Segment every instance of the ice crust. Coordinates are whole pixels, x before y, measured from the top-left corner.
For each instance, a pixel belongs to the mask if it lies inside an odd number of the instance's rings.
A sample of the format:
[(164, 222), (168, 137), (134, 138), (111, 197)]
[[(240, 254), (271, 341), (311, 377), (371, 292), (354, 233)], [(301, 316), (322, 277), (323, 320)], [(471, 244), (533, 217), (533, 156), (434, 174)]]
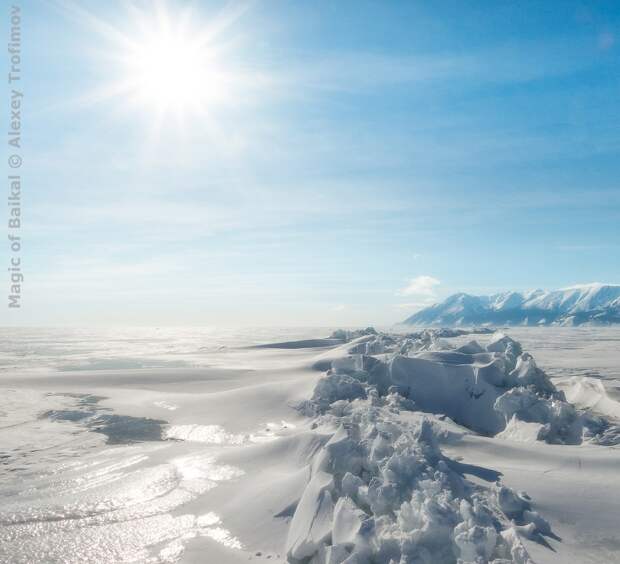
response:
[[(499, 480), (483, 485), (468, 480), (457, 463), (443, 454), (437, 440), (443, 431), (436, 417), (419, 413), (443, 415), (474, 431), (488, 435), (565, 444), (578, 444), (605, 432), (605, 421), (575, 409), (516, 341), (501, 333), (495, 334), (485, 348), (474, 340), (457, 349), (443, 341), (441, 331), (428, 330), (407, 335), (387, 335), (368, 330), (360, 334), (342, 332), (338, 338), (348, 341), (332, 359), (330, 369), (317, 384), (312, 399), (299, 406), (301, 410), (315, 418), (313, 428), (332, 435), (311, 461), (309, 481), (294, 513), (286, 545), (287, 561), (293, 564), (400, 564), (531, 563), (522, 537), (542, 541), (543, 535), (553, 535), (550, 525), (533, 507), (527, 494), (515, 492)], [(413, 410), (419, 417), (403, 416)]]
[(596, 433), (596, 428), (603, 423), (592, 416), (585, 416), (567, 402), (563, 392), (556, 389), (544, 372), (538, 368), (532, 356), (522, 350), (521, 345), (503, 333), (495, 333), (485, 348), (474, 340), (456, 349), (442, 339), (444, 331), (428, 330), (399, 337), (382, 334), (356, 336), (341, 348), (342, 356), (331, 359), (331, 368), (325, 377), (319, 381), (309, 406), (320, 412), (338, 400), (351, 400), (366, 397), (371, 389), (380, 396), (385, 396), (391, 391), (397, 392), (403, 400), (415, 403), (415, 409), (426, 412), (446, 415), (456, 422), (478, 432), (492, 436), (504, 431), (513, 417), (524, 422), (541, 424), (538, 439), (552, 443), (569, 444), (580, 444), (585, 433)]

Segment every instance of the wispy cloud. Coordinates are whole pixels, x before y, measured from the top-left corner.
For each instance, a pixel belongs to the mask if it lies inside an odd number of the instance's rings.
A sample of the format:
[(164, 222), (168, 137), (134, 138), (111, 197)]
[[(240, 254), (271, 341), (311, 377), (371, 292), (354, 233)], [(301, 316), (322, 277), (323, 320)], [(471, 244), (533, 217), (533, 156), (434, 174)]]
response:
[(411, 279), (407, 285), (395, 293), (398, 296), (411, 298), (406, 302), (393, 305), (396, 309), (417, 310), (430, 306), (437, 301), (436, 287), (441, 284), (440, 280), (428, 275), (421, 275)]
[(432, 298), (436, 297), (435, 289), (441, 282), (437, 279), (431, 276), (425, 275), (420, 275), (410, 280), (407, 286), (398, 291), (398, 295), (403, 296), (415, 296), (428, 298)]
[(603, 250), (613, 249), (617, 249), (619, 245), (601, 244), (566, 244), (564, 245), (560, 245), (556, 248), (561, 251), (572, 252), (583, 252)]
[[(355, 91), (361, 89), (376, 89), (391, 85), (413, 84), (420, 85), (455, 80), (472, 85), (488, 84), (521, 83), (570, 74), (589, 64), (590, 46), (586, 40), (546, 39), (515, 42), (509, 41), (495, 45), (491, 48), (471, 49), (465, 52), (436, 52), (428, 54), (390, 54), (367, 51), (348, 52), (344, 51), (327, 53), (312, 60), (303, 57), (287, 61), (286, 73), (277, 67), (271, 69), (272, 76), (282, 76), (282, 84), (291, 83), (294, 89), (302, 86), (306, 92), (308, 88), (318, 91)], [(598, 39), (598, 47), (604, 50), (613, 47), (615, 37), (610, 32), (603, 32)], [(528, 62), (534, 59), (539, 63), (534, 66)], [(567, 52), (571, 52), (571, 57), (566, 57)]]
[(426, 300), (422, 301), (414, 302), (409, 302), (396, 304), (393, 306), (397, 309), (413, 310), (417, 309), (421, 309), (430, 305), (433, 303), (433, 300)]

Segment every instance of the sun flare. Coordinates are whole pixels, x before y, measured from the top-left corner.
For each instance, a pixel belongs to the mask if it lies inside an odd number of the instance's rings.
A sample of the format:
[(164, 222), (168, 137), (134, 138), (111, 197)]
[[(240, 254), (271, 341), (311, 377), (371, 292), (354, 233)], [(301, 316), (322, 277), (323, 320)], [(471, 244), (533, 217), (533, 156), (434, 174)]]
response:
[(180, 112), (199, 111), (215, 100), (225, 87), (224, 77), (206, 46), (191, 41), (183, 33), (158, 30), (137, 40), (132, 46), (125, 60), (125, 70), (128, 75), (129, 90), (138, 103), (150, 106), (161, 112), (175, 111)]
[(206, 17), (189, 8), (173, 10), (168, 2), (156, 0), (140, 9), (133, 5), (127, 5), (127, 17), (115, 23), (106, 22), (72, 5), (67, 10), (95, 31), (104, 41), (98, 55), (99, 63), (106, 63), (100, 87), (85, 98), (86, 102), (115, 99), (121, 102), (123, 109), (144, 114), (154, 127), (158, 131), (171, 116), (184, 123), (194, 116), (212, 117), (216, 106), (230, 104), (239, 99), (239, 90), (251, 87), (251, 78), (232, 66), (226, 57), (241, 38), (230, 29), (241, 16), (245, 8), (231, 7)]

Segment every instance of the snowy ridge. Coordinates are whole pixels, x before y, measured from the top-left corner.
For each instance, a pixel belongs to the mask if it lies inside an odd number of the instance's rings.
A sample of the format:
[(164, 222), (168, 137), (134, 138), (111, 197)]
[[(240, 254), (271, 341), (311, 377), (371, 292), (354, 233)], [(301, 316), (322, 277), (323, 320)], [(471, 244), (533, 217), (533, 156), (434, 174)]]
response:
[(620, 323), (620, 285), (593, 283), (574, 286), (552, 291), (535, 290), (527, 292), (508, 292), (487, 296), (474, 296), (463, 293), (452, 295), (442, 302), (423, 309), (405, 320), (405, 324), (426, 326), (441, 325), (445, 326), (483, 324), (528, 325), (604, 325)]
[[(311, 427), (330, 438), (311, 460), (309, 480), (291, 520), (286, 547), (287, 561), (293, 564), (459, 564), (471, 563), (524, 564), (533, 562), (521, 539), (545, 544), (545, 537), (556, 538), (549, 523), (535, 509), (529, 496), (502, 483), (501, 475), (490, 470), (465, 466), (443, 454), (440, 444), (471, 430), (501, 439), (543, 441), (560, 444), (603, 443), (616, 439), (615, 429), (606, 420), (575, 409), (515, 340), (497, 333), (484, 348), (474, 340), (456, 349), (441, 339), (455, 332), (428, 330), (403, 336), (379, 334), (369, 329), (355, 334), (339, 332), (333, 336), (352, 340), (325, 355), (332, 366), (316, 386), (312, 399), (301, 404), (299, 410), (315, 419)], [(465, 476), (473, 473), (482, 479), (474, 482)]]

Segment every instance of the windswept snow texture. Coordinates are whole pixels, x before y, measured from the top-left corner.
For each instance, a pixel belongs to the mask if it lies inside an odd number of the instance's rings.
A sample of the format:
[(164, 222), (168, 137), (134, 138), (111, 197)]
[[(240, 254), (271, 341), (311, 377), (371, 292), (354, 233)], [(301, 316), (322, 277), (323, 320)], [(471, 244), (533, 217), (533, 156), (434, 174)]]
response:
[(502, 483), (499, 473), (479, 468), (480, 481), (474, 482), (465, 478), (465, 466), (443, 454), (438, 442), (463, 428), (422, 414), (444, 415), (456, 423), (483, 434), (517, 440), (567, 444), (602, 441), (614, 425), (602, 418), (574, 408), (517, 342), (502, 333), (495, 334), (484, 348), (474, 340), (456, 348), (439, 337), (446, 332), (429, 330), (401, 337), (365, 331), (337, 335), (352, 341), (329, 353), (332, 366), (317, 384), (312, 399), (299, 405), (302, 412), (315, 418), (313, 425), (318, 431), (330, 430), (331, 436), (311, 462), (309, 479), (291, 522), (286, 545), (287, 561), (294, 564), (383, 564), (528, 563), (532, 561), (521, 539), (529, 539), (545, 545), (545, 538), (556, 538), (547, 519), (532, 508), (532, 499)]
[(620, 323), (620, 285), (595, 284), (581, 285), (553, 291), (536, 290), (524, 293), (508, 292), (487, 296), (475, 296), (463, 293), (455, 294), (438, 304), (425, 308), (405, 320), (404, 324), (421, 326), (498, 325), (559, 325), (563, 326), (588, 325), (608, 325)]

